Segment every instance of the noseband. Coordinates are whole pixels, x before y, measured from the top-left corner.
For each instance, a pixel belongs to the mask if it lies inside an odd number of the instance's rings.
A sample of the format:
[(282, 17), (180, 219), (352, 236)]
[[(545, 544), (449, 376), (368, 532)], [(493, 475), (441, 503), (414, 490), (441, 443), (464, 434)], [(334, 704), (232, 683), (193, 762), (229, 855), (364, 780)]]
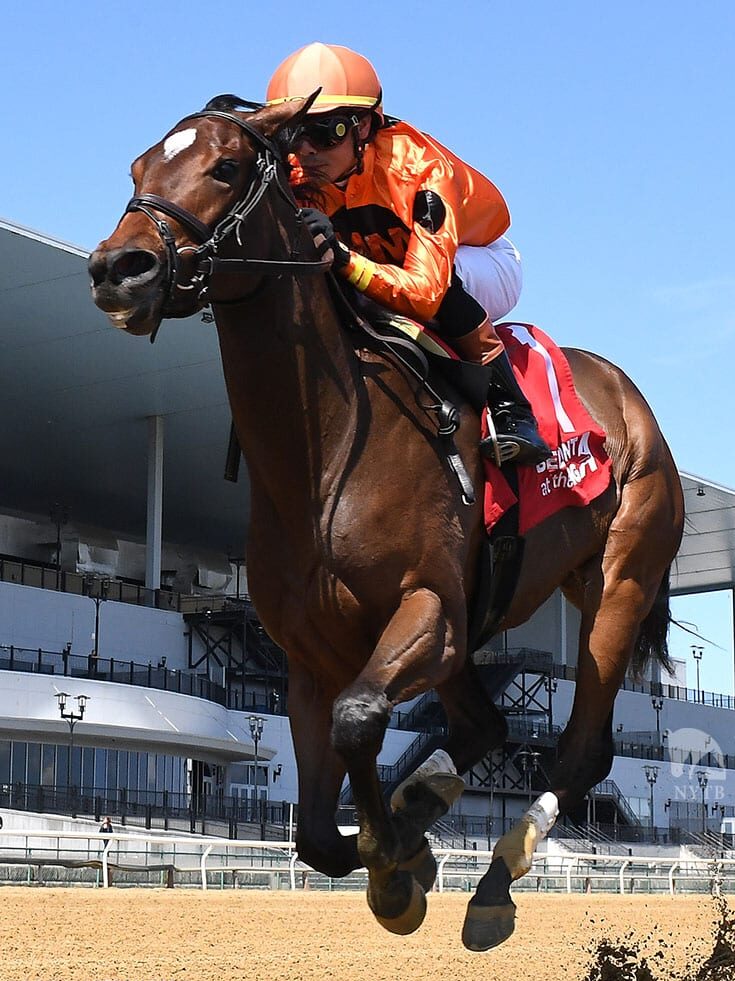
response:
[[(284, 176), (284, 164), (280, 148), (248, 122), (229, 112), (207, 108), (183, 118), (179, 124), (198, 118), (221, 118), (236, 125), (251, 137), (258, 149), (255, 165), (255, 175), (242, 199), (237, 202), (212, 229), (188, 211), (166, 199), (151, 193), (134, 196), (128, 203), (124, 213), (140, 211), (153, 222), (165, 247), (168, 258), (167, 300), (161, 311), (161, 319), (166, 317), (169, 304), (174, 300), (177, 291), (198, 290), (197, 300), (206, 305), (212, 278), (221, 273), (229, 274), (253, 271), (265, 274), (325, 272), (331, 267), (331, 260), (301, 260), (297, 243), (291, 246), (288, 259), (267, 259), (248, 257), (221, 258), (218, 254), (220, 245), (233, 234), (238, 245), (242, 249), (241, 229), (244, 222), (255, 210), (273, 184), (282, 197), (293, 209), (300, 231), (302, 227), (299, 207)], [(158, 214), (172, 218), (185, 228), (200, 245), (178, 247), (168, 222)], [(180, 256), (190, 252), (196, 260), (196, 268), (188, 283), (180, 283)], [(150, 336), (153, 343), (161, 321)]]

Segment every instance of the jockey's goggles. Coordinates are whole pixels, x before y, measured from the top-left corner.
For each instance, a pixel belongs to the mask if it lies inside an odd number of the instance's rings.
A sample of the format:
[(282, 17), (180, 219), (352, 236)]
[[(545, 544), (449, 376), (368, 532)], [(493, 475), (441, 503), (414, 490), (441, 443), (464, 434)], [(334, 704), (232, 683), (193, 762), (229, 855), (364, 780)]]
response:
[(315, 149), (322, 150), (330, 149), (339, 145), (345, 140), (359, 121), (359, 117), (355, 115), (339, 114), (332, 114), (321, 119), (312, 118), (302, 124), (295, 130), (292, 140), (294, 146), (303, 141), (308, 141)]

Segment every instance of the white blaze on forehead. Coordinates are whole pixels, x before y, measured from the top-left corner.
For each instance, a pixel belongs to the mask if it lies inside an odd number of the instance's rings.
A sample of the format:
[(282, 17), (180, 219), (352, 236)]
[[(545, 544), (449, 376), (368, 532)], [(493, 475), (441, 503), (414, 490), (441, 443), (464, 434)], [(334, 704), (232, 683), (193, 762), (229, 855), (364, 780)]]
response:
[(163, 146), (164, 154), (164, 160), (168, 162), (180, 152), (193, 144), (196, 139), (197, 132), (193, 127), (185, 130), (174, 133), (166, 139)]

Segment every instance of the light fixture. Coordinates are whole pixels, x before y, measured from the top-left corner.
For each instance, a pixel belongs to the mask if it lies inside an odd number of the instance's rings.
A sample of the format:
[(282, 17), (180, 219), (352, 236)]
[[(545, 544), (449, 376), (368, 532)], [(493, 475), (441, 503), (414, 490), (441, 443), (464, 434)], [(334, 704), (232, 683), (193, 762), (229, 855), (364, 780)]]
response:
[(72, 709), (66, 710), (67, 703), (71, 696), (65, 692), (57, 692), (55, 696), (58, 706), (61, 719), (68, 723), (70, 736), (69, 743), (69, 752), (67, 762), (67, 791), (71, 791), (72, 771), (72, 761), (74, 745), (73, 740), (74, 728), (75, 724), (83, 719), (85, 713), (86, 705), (90, 697), (83, 694), (75, 696), (77, 704), (77, 712)]

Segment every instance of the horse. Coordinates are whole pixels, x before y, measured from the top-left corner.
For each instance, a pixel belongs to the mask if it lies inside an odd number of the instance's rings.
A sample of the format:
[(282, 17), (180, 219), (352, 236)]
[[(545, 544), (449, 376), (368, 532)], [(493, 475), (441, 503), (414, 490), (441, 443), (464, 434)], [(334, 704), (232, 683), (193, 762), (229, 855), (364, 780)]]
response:
[[(309, 99), (268, 108), (223, 96), (184, 118), (132, 164), (134, 195), (110, 237), (89, 258), (93, 300), (116, 328), (153, 339), (163, 318), (183, 318), (212, 305), (234, 426), (250, 476), (251, 514), (247, 551), (248, 582), (255, 607), (268, 633), (287, 652), (289, 671), (288, 711), (298, 770), (298, 854), (311, 867), (335, 878), (366, 867), (368, 905), (382, 927), (408, 935), (422, 924), (436, 867), (425, 833), (462, 793), (464, 773), (505, 741), (505, 719), (481, 687), (469, 648), (468, 621), (486, 537), (481, 504), (464, 500), (426, 411), (415, 397), (416, 381), (390, 356), (346, 332), (327, 274), (330, 255), (321, 255), (302, 222), (284, 162), (285, 135), (309, 111)], [(608, 488), (585, 507), (567, 507), (528, 531), (516, 589), (502, 624), (504, 630), (525, 622), (558, 587), (581, 612), (577, 681), (571, 714), (560, 738), (549, 788), (496, 844), (491, 862), (467, 908), (462, 941), (471, 950), (486, 950), (504, 941), (515, 929), (511, 884), (530, 869), (534, 849), (559, 815), (570, 812), (611, 769), (613, 702), (632, 659), (649, 654), (665, 663), (670, 565), (678, 549), (683, 528), (683, 495), (671, 453), (642, 394), (621, 370), (594, 353), (565, 349), (578, 396), (604, 431), (612, 468)], [(375, 763), (394, 707), (434, 689), (447, 714), (447, 742), (403, 782), (388, 803), (383, 797)], [(456, 446), (476, 487), (483, 481), (477, 413), (461, 401)], [(345, 774), (350, 780), (360, 827), (357, 836), (342, 836), (334, 818)]]

